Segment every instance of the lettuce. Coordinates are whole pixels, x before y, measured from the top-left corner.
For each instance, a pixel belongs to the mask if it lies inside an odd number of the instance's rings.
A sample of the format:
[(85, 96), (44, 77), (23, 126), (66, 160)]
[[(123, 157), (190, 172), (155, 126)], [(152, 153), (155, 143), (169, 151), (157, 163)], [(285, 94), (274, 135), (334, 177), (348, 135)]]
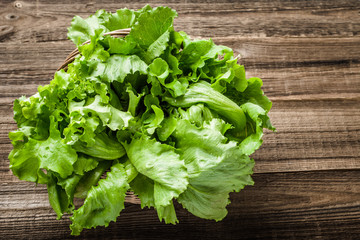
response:
[[(68, 36), (75, 44), (81, 53), (68, 67), (67, 71), (61, 70), (55, 73), (54, 79), (47, 86), (39, 86), (38, 92), (28, 98), (22, 97), (14, 101), (14, 116), (18, 129), (8, 134), (14, 147), (9, 156), (11, 170), (19, 179), (47, 185), (50, 203), (59, 219), (66, 213), (70, 214), (72, 235), (79, 235), (83, 229), (99, 226), (108, 226), (109, 222), (116, 220), (124, 206), (126, 191), (132, 191), (141, 199), (141, 207), (155, 208), (160, 221), (173, 224), (179, 223), (174, 206), (175, 200), (190, 212), (198, 217), (220, 221), (227, 215), (226, 207), (229, 203), (229, 192), (238, 192), (246, 186), (255, 184), (251, 177), (254, 161), (249, 156), (262, 145), (263, 128), (275, 130), (267, 114), (271, 108), (271, 102), (261, 90), (262, 82), (259, 78), (246, 79), (244, 66), (240, 65), (231, 48), (214, 44), (213, 40), (191, 40), (187, 33), (174, 31), (173, 20), (177, 15), (176, 11), (166, 7), (152, 8), (148, 5), (139, 10), (120, 9), (115, 14), (100, 10), (86, 19), (75, 16), (68, 31)], [(131, 28), (130, 34), (123, 38), (116, 38), (105, 33), (122, 28)], [(83, 198), (85, 202), (77, 208), (74, 204), (74, 198)]]

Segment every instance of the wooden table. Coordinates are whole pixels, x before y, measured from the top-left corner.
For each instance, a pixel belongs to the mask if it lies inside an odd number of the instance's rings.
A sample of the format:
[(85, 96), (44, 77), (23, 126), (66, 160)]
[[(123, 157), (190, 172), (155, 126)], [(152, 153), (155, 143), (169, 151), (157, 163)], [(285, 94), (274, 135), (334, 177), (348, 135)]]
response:
[(65, 36), (73, 15), (87, 16), (101, 8), (113, 11), (119, 8), (140, 8), (149, 2), (152, 6), (167, 5), (177, 10), (179, 15), (175, 22), (175, 30), (183, 30), (195, 37), (211, 37), (218, 44), (227, 45), (242, 56), (241, 63), (245, 65), (248, 77), (261, 77), (264, 82), (264, 91), (274, 103), (270, 116), (278, 131), (265, 133), (263, 147), (253, 155), (256, 161), (254, 178), (255, 186), (247, 187), (239, 193), (232, 194), (227, 217), (221, 222), (206, 221), (193, 216), (178, 206), (177, 210), (180, 224), (173, 226), (160, 223), (153, 210), (141, 210), (138, 205), (128, 204), (116, 223), (111, 223), (108, 228), (99, 227), (94, 230), (85, 230), (79, 238), (92, 238), (197, 239), (255, 239), (300, 239), (307, 238), (360, 239), (360, 12), (359, 0), (267, 1), (263, 0), (245, 1), (218, 0), (214, 1), (195, 0), (191, 1), (125, 1), (117, 3), (106, 1), (75, 3), (81, 1), (18, 1), (0, 0), (0, 138), (1, 148), (0, 171), (0, 238), (70, 239), (69, 220), (57, 221), (47, 199), (46, 186), (20, 181), (10, 173), (7, 156), (12, 148), (7, 133), (16, 128), (12, 115), (12, 101), (22, 95), (31, 95), (35, 93), (38, 85), (48, 84), (56, 69), (74, 46)]

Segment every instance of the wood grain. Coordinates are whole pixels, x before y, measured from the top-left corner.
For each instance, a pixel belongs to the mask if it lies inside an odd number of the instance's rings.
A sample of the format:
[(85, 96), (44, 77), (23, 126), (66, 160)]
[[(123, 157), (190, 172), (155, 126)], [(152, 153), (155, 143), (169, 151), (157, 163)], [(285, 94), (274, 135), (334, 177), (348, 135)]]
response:
[[(356, 239), (360, 233), (359, 225), (360, 221), (360, 171), (332, 171), (287, 173), (254, 174), (255, 186), (247, 187), (239, 193), (231, 194), (231, 203), (228, 207), (229, 215), (222, 221), (217, 223), (192, 216), (178, 205), (176, 207), (177, 213), (180, 223), (175, 226), (160, 223), (153, 209), (145, 209), (141, 210), (139, 206), (128, 204), (116, 223), (111, 223), (108, 228), (99, 227), (91, 230), (84, 230), (81, 237), (73, 239), (101, 239), (106, 238), (129, 239), (205, 239), (267, 239)], [(32, 183), (10, 183), (0, 188), (0, 211), (4, 214), (0, 215), (0, 229), (3, 238), (15, 239), (20, 237), (26, 239), (53, 239), (69, 239), (69, 219), (58, 220), (47, 202), (46, 189), (42, 186), (35, 187)]]
[[(7, 136), (9, 131), (16, 129), (11, 108), (13, 100), (23, 95), (29, 96), (35, 93), (38, 85), (48, 84), (56, 70), (74, 46), (65, 35), (73, 15), (88, 16), (101, 8), (112, 11), (124, 7), (136, 10), (148, 3), (153, 6), (166, 5), (176, 9), (179, 15), (175, 22), (175, 29), (185, 31), (195, 38), (212, 38), (216, 43), (232, 47), (235, 53), (241, 55), (240, 62), (245, 65), (248, 77), (261, 77), (264, 83), (263, 89), (273, 102), (270, 118), (277, 129), (277, 133), (265, 132), (263, 146), (252, 156), (256, 161), (254, 178), (255, 186), (247, 187), (239, 193), (230, 194), (232, 203), (228, 206), (229, 215), (222, 221), (217, 223), (194, 217), (180, 206), (176, 206), (180, 223), (175, 226), (160, 223), (154, 210), (142, 209), (137, 205), (128, 204), (116, 223), (111, 223), (109, 227), (85, 230), (79, 239), (302, 239), (360, 239), (360, 49), (360, 4), (358, 0), (310, 0), (250, 1), (216, 0), (148, 1), (142, 0), (106, 1), (49, 1), (29, 0), (24, 1), (2, 0), (0, 6), (0, 239), (70, 239), (69, 219), (58, 221), (48, 202), (45, 186), (20, 181), (9, 172), (7, 155), (12, 148)], [(133, 196), (127, 196), (129, 202), (136, 202)]]
[(313, 37), (321, 36), (326, 37), (348, 37), (359, 36), (360, 27), (358, 11), (360, 8), (357, 0), (341, 1), (335, 5), (324, 0), (320, 1), (283, 1), (277, 2), (255, 1), (251, 3), (243, 1), (236, 2), (231, 1), (207, 1), (137, 1), (124, 1), (117, 3), (110, 1), (93, 2), (79, 1), (70, 4), (66, 1), (62, 3), (58, 1), (20, 1), (21, 8), (15, 6), (13, 1), (1, 3), (0, 15), (5, 21), (3, 26), (13, 26), (14, 28), (7, 41), (33, 42), (66, 40), (66, 29), (74, 15), (85, 17), (101, 8), (111, 11), (125, 7), (133, 9), (138, 9), (149, 3), (153, 6), (166, 5), (176, 9), (180, 15), (175, 21), (177, 30), (186, 30), (190, 35), (211, 37), (218, 36), (277, 37), (282, 36)]

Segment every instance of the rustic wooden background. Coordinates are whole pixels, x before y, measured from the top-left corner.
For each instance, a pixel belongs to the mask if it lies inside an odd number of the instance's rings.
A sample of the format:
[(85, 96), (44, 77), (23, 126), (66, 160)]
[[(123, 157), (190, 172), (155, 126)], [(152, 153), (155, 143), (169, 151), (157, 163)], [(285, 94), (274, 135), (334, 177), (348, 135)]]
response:
[(9, 162), (7, 156), (12, 148), (7, 133), (17, 127), (12, 118), (12, 101), (22, 95), (31, 95), (35, 93), (38, 85), (48, 84), (54, 72), (74, 46), (66, 37), (67, 28), (73, 16), (78, 15), (85, 17), (101, 8), (113, 11), (119, 8), (142, 8), (147, 2), (153, 6), (166, 5), (176, 9), (180, 15), (175, 22), (175, 30), (183, 30), (195, 37), (211, 37), (216, 43), (229, 46), (242, 55), (242, 63), (247, 68), (247, 77), (260, 76), (264, 81), (264, 90), (273, 102), (273, 108), (270, 115), (278, 133), (266, 132), (263, 147), (252, 156), (256, 159), (254, 179), (255, 185), (231, 196), (232, 203), (228, 206), (229, 214), (223, 221), (217, 223), (196, 218), (177, 205), (180, 224), (173, 226), (160, 223), (153, 210), (141, 210), (138, 205), (129, 204), (115, 223), (111, 223), (108, 228), (99, 227), (94, 230), (85, 230), (79, 239), (117, 238), (122, 239), (136, 238), (143, 239), (302, 239), (306, 238), (335, 239), (360, 239), (360, 0), (324, 0), (234, 1), (230, 0), (140, 1), (59, 1), (45, 1), (41, 0), (17, 1), (0, 0), (0, 238), (9, 239), (19, 238), (30, 239), (70, 239), (69, 220), (57, 221), (49, 205), (45, 186), (19, 181), (8, 169)]

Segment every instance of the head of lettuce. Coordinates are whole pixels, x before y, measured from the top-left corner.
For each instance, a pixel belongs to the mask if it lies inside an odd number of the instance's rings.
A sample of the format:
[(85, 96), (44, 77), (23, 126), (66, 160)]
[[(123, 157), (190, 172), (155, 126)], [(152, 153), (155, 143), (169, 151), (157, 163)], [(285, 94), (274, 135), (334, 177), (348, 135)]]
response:
[[(186, 33), (174, 31), (173, 20), (178, 14), (170, 8), (146, 6), (139, 10), (120, 9), (115, 14), (100, 10), (86, 19), (77, 16), (73, 19), (67, 35), (76, 45), (81, 53), (67, 69), (56, 72), (50, 84), (38, 87), (38, 92), (29, 98), (22, 97), (14, 101), (14, 117), (18, 126), (18, 130), (8, 133), (14, 147), (9, 156), (11, 170), (19, 179), (47, 185), (50, 203), (59, 218), (66, 212), (72, 214), (70, 227), (73, 235), (79, 235), (83, 228), (106, 226), (117, 218), (124, 207), (124, 199), (127, 191), (132, 191), (140, 198), (142, 207), (154, 207), (160, 220), (174, 224), (178, 222), (173, 203), (174, 199), (194, 215), (205, 219), (222, 220), (227, 214), (226, 206), (229, 202), (229, 193), (253, 184), (251, 177), (254, 161), (248, 157), (262, 145), (263, 128), (274, 130), (267, 115), (272, 105), (261, 89), (262, 81), (258, 78), (246, 79), (244, 67), (238, 64), (231, 48), (214, 44), (213, 40), (191, 40)], [(131, 33), (122, 39), (104, 33), (123, 28), (131, 28)], [(74, 197), (86, 199), (76, 210), (73, 202)], [(90, 44), (82, 44), (89, 40)]]

